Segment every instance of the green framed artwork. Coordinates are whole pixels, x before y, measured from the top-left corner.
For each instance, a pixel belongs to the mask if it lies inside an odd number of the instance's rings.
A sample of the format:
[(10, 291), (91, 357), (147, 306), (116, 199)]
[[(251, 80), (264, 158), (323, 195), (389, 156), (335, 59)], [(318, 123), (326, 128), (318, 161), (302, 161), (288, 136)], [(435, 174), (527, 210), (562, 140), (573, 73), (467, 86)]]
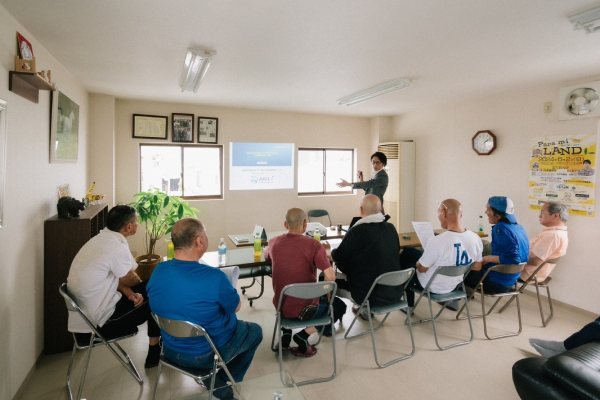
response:
[(58, 89), (52, 92), (51, 111), (51, 128), (50, 151), (50, 163), (73, 163), (77, 162), (78, 156), (78, 138), (79, 116), (79, 105), (72, 100), (64, 93)]

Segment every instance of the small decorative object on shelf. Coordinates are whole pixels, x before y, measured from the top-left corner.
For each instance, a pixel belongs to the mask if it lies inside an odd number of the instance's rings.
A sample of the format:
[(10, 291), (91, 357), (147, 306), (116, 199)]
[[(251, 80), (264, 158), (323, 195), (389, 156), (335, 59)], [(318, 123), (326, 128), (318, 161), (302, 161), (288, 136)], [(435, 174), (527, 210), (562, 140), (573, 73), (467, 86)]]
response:
[(99, 194), (95, 196), (92, 192), (95, 187), (95, 183), (94, 181), (92, 185), (90, 188), (87, 193), (86, 197), (81, 200), (85, 203), (85, 207), (89, 207), (87, 206), (94, 204), (96, 205), (100, 204), (100, 200), (104, 198), (104, 195)]
[(77, 200), (69, 196), (65, 196), (60, 198), (57, 205), (58, 218), (69, 219), (75, 217), (79, 217), (79, 211), (85, 210), (84, 203)]

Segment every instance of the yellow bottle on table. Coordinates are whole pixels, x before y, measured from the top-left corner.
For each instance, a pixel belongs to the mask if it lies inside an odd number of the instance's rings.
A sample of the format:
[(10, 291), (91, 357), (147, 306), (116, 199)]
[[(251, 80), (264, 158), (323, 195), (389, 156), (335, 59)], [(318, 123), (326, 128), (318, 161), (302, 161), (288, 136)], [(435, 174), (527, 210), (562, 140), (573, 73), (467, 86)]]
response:
[(254, 256), (257, 257), (261, 257), (262, 249), (262, 242), (259, 232), (255, 233), (254, 242)]
[(167, 242), (167, 260), (170, 260), (174, 258), (174, 245), (171, 239), (170, 238)]

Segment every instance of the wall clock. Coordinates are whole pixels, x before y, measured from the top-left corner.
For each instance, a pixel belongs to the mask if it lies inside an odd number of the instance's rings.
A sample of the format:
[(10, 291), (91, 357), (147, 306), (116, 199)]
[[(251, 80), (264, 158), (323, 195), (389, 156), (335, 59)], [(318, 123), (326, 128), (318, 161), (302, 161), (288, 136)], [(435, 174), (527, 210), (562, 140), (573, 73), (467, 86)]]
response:
[(497, 145), (497, 139), (491, 131), (487, 130), (478, 131), (472, 139), (472, 146), (475, 152), (479, 155), (488, 155), (493, 152)]

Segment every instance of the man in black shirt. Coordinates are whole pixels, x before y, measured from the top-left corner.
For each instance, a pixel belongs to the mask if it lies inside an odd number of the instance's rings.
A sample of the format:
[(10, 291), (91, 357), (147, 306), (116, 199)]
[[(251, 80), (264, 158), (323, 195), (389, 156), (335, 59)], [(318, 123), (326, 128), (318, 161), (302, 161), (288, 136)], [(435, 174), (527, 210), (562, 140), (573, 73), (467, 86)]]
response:
[[(338, 248), (333, 250), (328, 243), (322, 243), (330, 260), (336, 262), (337, 268), (346, 275), (346, 280), (337, 280), (338, 288), (350, 291), (353, 299), (357, 304), (362, 304), (370, 288), (377, 277), (384, 273), (400, 270), (399, 255), (400, 250), (398, 233), (392, 224), (385, 222), (385, 218), (381, 212), (381, 202), (377, 196), (371, 194), (362, 198), (360, 205), (360, 214), (362, 218), (348, 231)], [(370, 297), (370, 305), (375, 306), (381, 306), (397, 302), (402, 294), (401, 287), (379, 286), (373, 292)], [(364, 320), (366, 315), (362, 315)]]

